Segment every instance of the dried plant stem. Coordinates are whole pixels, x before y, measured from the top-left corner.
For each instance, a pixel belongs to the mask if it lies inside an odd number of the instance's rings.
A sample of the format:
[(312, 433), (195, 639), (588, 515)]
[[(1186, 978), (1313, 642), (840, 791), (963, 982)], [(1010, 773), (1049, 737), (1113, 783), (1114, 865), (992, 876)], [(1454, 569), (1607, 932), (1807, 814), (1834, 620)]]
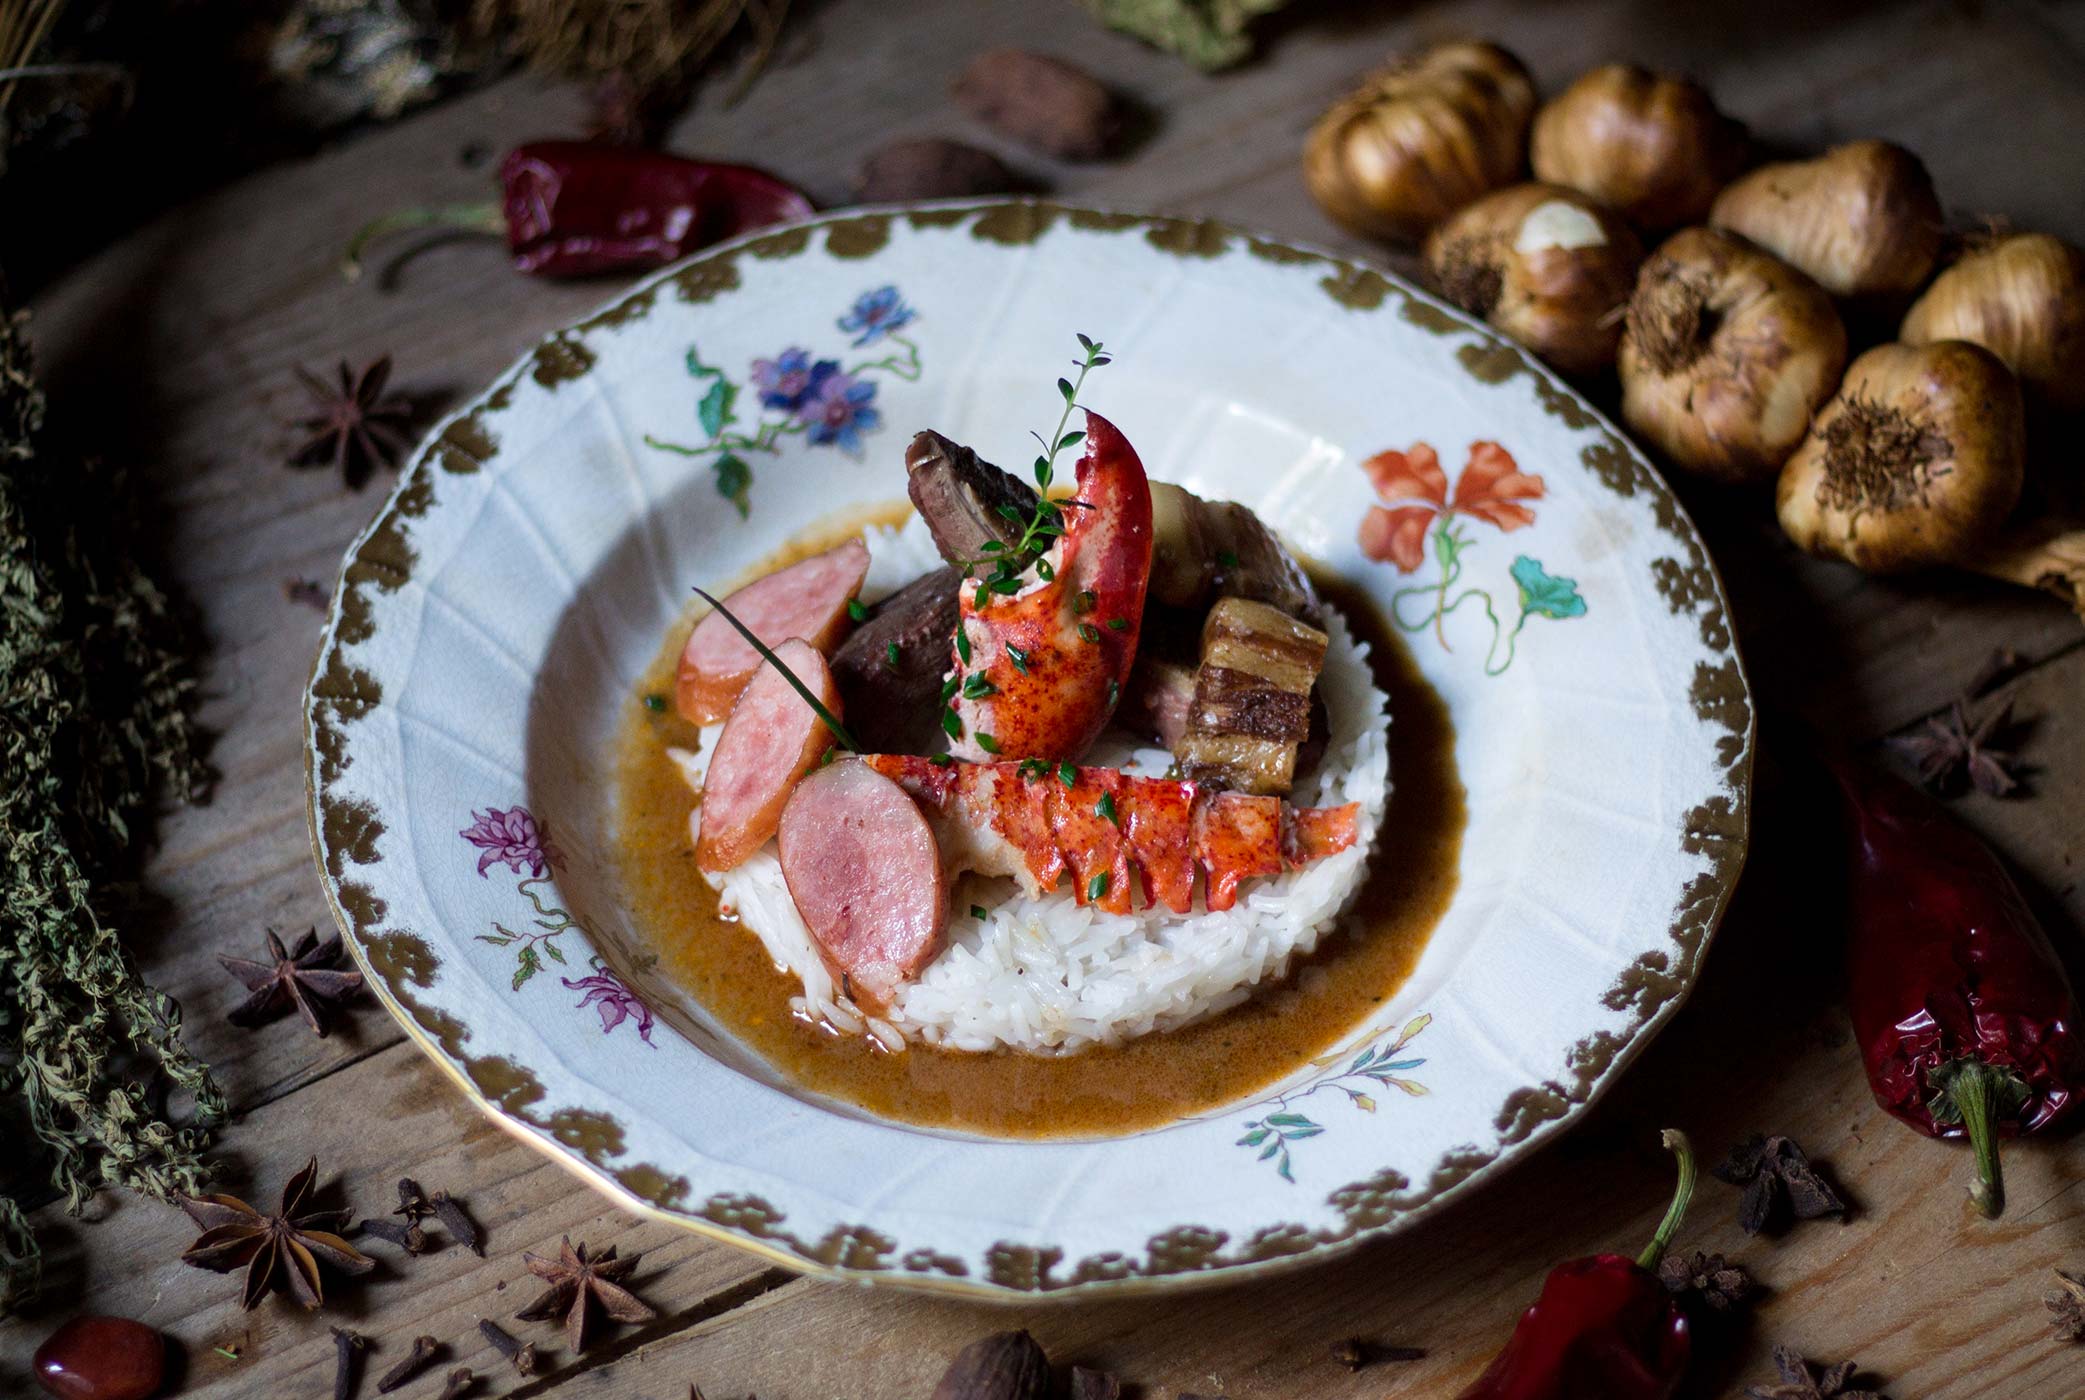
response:
[(0, 117), (4, 115), (21, 74), (15, 71), (28, 65), (49, 34), (68, 0), (0, 0), (0, 73), (8, 74), (4, 82), (0, 82)]
[(674, 88), (690, 78), (743, 26), (753, 48), (739, 91), (761, 70), (778, 42), (787, 14), (789, 0), (474, 0), (470, 23), (480, 35), (499, 38), (536, 69), (572, 76), (623, 76), (640, 92)]

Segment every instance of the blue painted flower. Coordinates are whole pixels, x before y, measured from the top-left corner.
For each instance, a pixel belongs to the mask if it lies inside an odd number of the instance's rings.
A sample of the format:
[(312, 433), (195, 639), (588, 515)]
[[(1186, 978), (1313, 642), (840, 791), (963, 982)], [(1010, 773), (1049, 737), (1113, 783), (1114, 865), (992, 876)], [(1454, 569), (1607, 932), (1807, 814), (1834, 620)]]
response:
[(876, 390), (874, 383), (860, 380), (853, 375), (836, 373), (818, 381), (796, 413), (806, 426), (808, 442), (819, 445), (836, 444), (846, 452), (858, 454), (861, 450), (860, 433), (880, 425), (880, 411), (871, 406)]
[(896, 286), (886, 286), (861, 294), (848, 313), (837, 321), (838, 329), (848, 333), (858, 333), (852, 343), (854, 347), (862, 347), (911, 323), (916, 317), (916, 311), (904, 303)]
[(813, 362), (808, 351), (800, 347), (790, 347), (774, 359), (755, 359), (752, 365), (751, 378), (764, 406), (794, 413), (801, 408), (825, 381), (839, 372), (838, 362), (827, 360)]

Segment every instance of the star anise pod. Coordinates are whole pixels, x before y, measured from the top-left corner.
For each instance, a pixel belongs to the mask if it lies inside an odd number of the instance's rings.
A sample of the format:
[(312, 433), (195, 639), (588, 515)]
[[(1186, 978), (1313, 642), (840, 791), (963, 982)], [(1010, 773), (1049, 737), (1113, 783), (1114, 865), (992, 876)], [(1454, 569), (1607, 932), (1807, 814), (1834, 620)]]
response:
[(2051, 1324), (2056, 1334), (2063, 1339), (2075, 1341), (2085, 1337), (2085, 1278), (2060, 1269), (2055, 1271), (2060, 1291), (2046, 1296), (2044, 1300), (2052, 1315)]
[(568, 1348), (576, 1355), (584, 1350), (588, 1322), (596, 1307), (614, 1321), (633, 1323), (654, 1319), (656, 1312), (619, 1283), (634, 1270), (641, 1256), (618, 1257), (614, 1246), (591, 1258), (584, 1243), (575, 1246), (564, 1236), (557, 1259), (547, 1259), (525, 1251), (522, 1259), (531, 1273), (551, 1286), (527, 1308), (515, 1315), (519, 1320), (563, 1320)]
[(364, 983), (360, 972), (337, 969), (344, 948), (338, 935), (321, 944), (314, 928), (306, 932), (292, 954), (272, 928), (265, 932), (270, 961), (262, 962), (220, 955), (220, 965), (244, 983), (252, 994), (226, 1017), (234, 1025), (251, 1028), (267, 1022), (292, 1005), (316, 1034), (324, 1038), (329, 1032), (328, 1017), (338, 1003), (357, 993)]
[(316, 1173), (315, 1157), (290, 1180), (276, 1215), (265, 1215), (239, 1199), (224, 1194), (177, 1198), (182, 1208), (205, 1232), (181, 1256), (183, 1263), (220, 1272), (246, 1268), (242, 1307), (255, 1308), (272, 1286), (285, 1290), (308, 1310), (322, 1304), (321, 1265), (355, 1276), (369, 1272), (375, 1264), (336, 1233), (350, 1213), (345, 1210), (305, 1211)]
[(354, 372), (346, 360), (339, 362), (337, 387), (300, 365), (293, 370), (312, 399), (312, 410), (294, 424), (310, 435), (291, 455), (289, 465), (299, 467), (328, 465), (341, 472), (348, 485), (359, 488), (377, 466), (393, 467), (408, 444), (407, 429), (416, 412), (408, 398), (385, 392), (392, 368), (391, 356), (385, 355)]
[(1659, 1263), (1658, 1276), (1668, 1290), (1677, 1295), (1698, 1297), (1704, 1305), (1718, 1312), (1730, 1312), (1741, 1308), (1754, 1292), (1754, 1282), (1742, 1267), (1728, 1263), (1722, 1254), (1696, 1251), (1690, 1257), (1670, 1253)]
[(1777, 1344), (1773, 1350), (1773, 1359), (1781, 1380), (1777, 1385), (1752, 1385), (1745, 1393), (1755, 1400), (1889, 1400), (1883, 1393), (1873, 1390), (1848, 1388), (1857, 1370), (1856, 1362), (1844, 1361), (1813, 1374), (1811, 1364), (1792, 1348)]
[(1798, 1221), (1846, 1213), (1846, 1203), (1816, 1171), (1800, 1146), (1788, 1137), (1757, 1135), (1733, 1148), (1726, 1160), (1711, 1171), (1719, 1180), (1746, 1188), (1740, 1204), (1738, 1223), (1746, 1235), (1758, 1234), (1780, 1215), (1783, 1206)]
[(2010, 701), (1992, 706), (1972, 725), (1967, 698), (1953, 700), (1945, 715), (1928, 717), (1921, 731), (1889, 739), (1889, 745), (1916, 765), (1921, 782), (1931, 790), (1943, 793), (1953, 791), (1964, 777), (1979, 791), (1991, 797), (2006, 797), (2019, 789), (2019, 756), (1999, 744), (2011, 725)]

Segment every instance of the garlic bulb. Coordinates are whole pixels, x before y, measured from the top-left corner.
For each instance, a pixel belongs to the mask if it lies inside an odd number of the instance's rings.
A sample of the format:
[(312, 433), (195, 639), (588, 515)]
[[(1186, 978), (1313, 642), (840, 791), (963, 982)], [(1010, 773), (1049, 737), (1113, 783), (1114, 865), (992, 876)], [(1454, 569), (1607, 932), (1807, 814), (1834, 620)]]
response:
[(1589, 374), (1612, 363), (1621, 332), (1621, 308), (1628, 299), (1643, 252), (1637, 237), (1618, 216), (1574, 190), (1536, 183), (1514, 185), (1477, 200), (1435, 228), (1425, 243), (1425, 264), (1430, 278), (1445, 297), (1485, 320), (1567, 373)]
[(1733, 483), (1769, 479), (1804, 436), (1812, 412), (1836, 386), (1847, 355), (1846, 331), (1828, 295), (1809, 278), (1742, 239), (1710, 228), (1691, 228), (1674, 235), (1645, 261), (1629, 303), (1618, 357), (1624, 420), (1682, 468)]
[(1532, 80), (1517, 57), (1489, 43), (1460, 42), (1440, 45), (1406, 58), (1374, 77), (1319, 118), (1306, 143), (1303, 161), (1304, 180), (1313, 197), (1336, 221), (1359, 235), (1415, 243), (1438, 221), (1480, 195), (1515, 178), (1523, 166), (1525, 134), (1536, 96)]
[(1976, 248), (1942, 273), (1906, 314), (1899, 336), (1908, 345), (1944, 339), (1968, 340), (1993, 352), (2015, 372), (2030, 395), (2061, 412), (2085, 408), (2085, 253), (2046, 234), (2013, 234)]
[(1743, 127), (1718, 110), (1705, 90), (1690, 81), (1652, 74), (1634, 66), (1613, 64), (1589, 71), (1541, 108), (1533, 123), (1530, 156), (1537, 179), (1574, 188), (1620, 213), (1639, 229), (1654, 233), (1701, 221), (1718, 191), (1744, 165), (1748, 143)]
[(1863, 140), (1837, 146), (1814, 160), (1772, 164), (1759, 168), (1726, 187), (1713, 204), (1709, 222), (1741, 234), (1813, 278), (1828, 291), (1839, 297), (1908, 297), (1924, 283), (1938, 257), (1944, 233), (1943, 216), (1930, 176), (1916, 155), (1887, 141)]
[(2015, 377), (1995, 355), (1965, 341), (1939, 341), (1926, 345), (1883, 344), (1861, 355), (1848, 370), (1840, 390), (1817, 415), (1808, 434), (1784, 468), (1778, 485), (1778, 515), (1789, 538), (1811, 553), (1843, 559), (1870, 573), (1968, 562), (1997, 539), (2023, 488), (2025, 450), (2022, 398)]

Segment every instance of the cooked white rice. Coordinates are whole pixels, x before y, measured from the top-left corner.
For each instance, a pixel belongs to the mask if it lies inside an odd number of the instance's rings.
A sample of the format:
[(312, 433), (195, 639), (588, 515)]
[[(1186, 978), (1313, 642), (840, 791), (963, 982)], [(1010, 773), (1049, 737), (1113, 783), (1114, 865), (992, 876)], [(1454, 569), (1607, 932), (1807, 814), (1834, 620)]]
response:
[[(772, 844), (729, 873), (710, 877), (728, 911), (759, 937), (778, 966), (804, 985), (791, 1008), (849, 1033), (873, 1035), (895, 1050), (913, 1040), (971, 1052), (1004, 1046), (1035, 1053), (1061, 1053), (1179, 1026), (1237, 1005), (1261, 982), (1282, 977), (1294, 955), (1310, 953), (1362, 884), (1390, 790), (1386, 697), (1374, 686), (1365, 651), (1337, 615), (1328, 615), (1329, 648), (1322, 684), (1332, 731), (1325, 758), (1290, 798), (1299, 805), (1361, 804), (1364, 839), (1351, 849), (1280, 877), (1248, 882), (1232, 910), (1178, 915), (1164, 909), (1118, 916), (1077, 905), (1068, 886), (1045, 898), (1029, 899), (1012, 880), (964, 876), (954, 893), (947, 948), (904, 990), (886, 1018), (868, 1015), (839, 992), (793, 905)], [(863, 597), (872, 602), (939, 563), (928, 532), (916, 518), (900, 530), (874, 526), (863, 533), (873, 556)], [(1154, 775), (1164, 772), (1172, 756), (1110, 735), (1087, 760)], [(712, 728), (699, 754), (676, 753), (691, 782), (698, 785), (717, 731)], [(989, 911), (982, 920), (967, 912), (975, 904)]]

